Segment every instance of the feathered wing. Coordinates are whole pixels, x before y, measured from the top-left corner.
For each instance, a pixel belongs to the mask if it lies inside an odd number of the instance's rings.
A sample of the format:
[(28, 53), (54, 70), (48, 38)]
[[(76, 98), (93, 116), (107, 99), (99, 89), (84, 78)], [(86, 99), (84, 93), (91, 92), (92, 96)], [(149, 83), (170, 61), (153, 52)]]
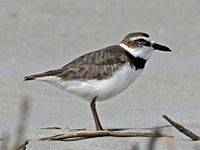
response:
[(101, 79), (106, 78), (112, 75), (112, 72), (116, 70), (121, 66), (126, 63), (129, 59), (125, 50), (121, 47), (117, 45), (112, 45), (114, 46), (107, 47), (103, 49), (85, 54), (75, 59), (71, 62), (59, 69), (47, 71), (47, 72), (37, 74), (33, 75), (27, 76), (23, 79), (28, 80), (34, 80), (35, 78), (49, 76), (55, 76), (63, 78), (64, 80), (77, 79), (82, 79), (80, 80), (89, 79), (97, 79), (97, 80)]

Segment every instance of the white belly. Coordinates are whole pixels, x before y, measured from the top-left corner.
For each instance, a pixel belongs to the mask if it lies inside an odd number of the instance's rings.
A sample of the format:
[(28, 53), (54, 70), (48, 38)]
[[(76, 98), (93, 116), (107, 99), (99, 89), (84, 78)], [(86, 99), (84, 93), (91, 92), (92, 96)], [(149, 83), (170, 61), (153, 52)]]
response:
[(47, 77), (37, 78), (37, 80), (44, 81), (54, 85), (62, 89), (81, 97), (89, 101), (90, 101), (95, 97), (97, 97), (97, 101), (100, 101), (108, 99), (116, 95), (117, 95), (127, 88), (131, 83), (135, 81), (136, 78), (140, 75), (143, 70), (144, 69), (139, 69), (135, 71), (135, 69), (131, 68), (129, 64), (126, 64), (123, 66), (117, 71), (113, 74), (113, 76), (107, 79), (99, 80), (94, 79), (92, 80), (71, 80), (67, 81), (63, 80), (58, 77), (55, 77), (51, 76)]

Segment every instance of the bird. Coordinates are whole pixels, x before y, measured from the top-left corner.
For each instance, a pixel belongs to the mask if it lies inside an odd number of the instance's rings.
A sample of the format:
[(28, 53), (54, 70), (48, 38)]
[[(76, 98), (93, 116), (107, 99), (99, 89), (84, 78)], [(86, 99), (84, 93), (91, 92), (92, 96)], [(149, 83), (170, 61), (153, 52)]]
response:
[(107, 100), (119, 94), (130, 86), (143, 71), (147, 62), (151, 56), (154, 51), (171, 52), (171, 49), (166, 46), (157, 43), (151, 40), (149, 34), (142, 32), (133, 32), (125, 36), (119, 44), (108, 46), (95, 51), (89, 52), (73, 60), (67, 64), (60, 68), (25, 76), (23, 81), (28, 81), (32, 80), (41, 81), (48, 83), (57, 87), (63, 90), (78, 96), (87, 101), (89, 101), (96, 130), (104, 130), (101, 124), (99, 116), (97, 112), (96, 105), (96, 101), (102, 101)]

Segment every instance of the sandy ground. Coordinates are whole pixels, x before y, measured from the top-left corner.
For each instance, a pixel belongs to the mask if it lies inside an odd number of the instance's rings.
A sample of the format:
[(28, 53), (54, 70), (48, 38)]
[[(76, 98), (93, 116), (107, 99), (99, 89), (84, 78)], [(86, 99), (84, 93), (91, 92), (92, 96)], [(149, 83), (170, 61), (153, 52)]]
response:
[[(117, 138), (105, 137), (75, 141), (55, 142), (48, 142), (33, 140), (39, 137), (56, 133), (61, 131), (47, 130), (41, 130), (42, 127), (56, 126), (61, 127), (63, 131), (67, 128), (81, 128), (94, 129), (92, 118), (88, 102), (83, 101), (79, 98), (44, 83), (35, 82), (23, 83), (23, 76), (29, 74), (59, 67), (81, 54), (93, 50), (109, 45), (117, 43), (129, 32), (142, 31), (149, 33), (154, 40), (159, 42), (164, 43), (172, 49), (174, 53), (154, 53), (141, 77), (128, 89), (118, 96), (110, 100), (97, 104), (98, 110), (102, 123), (105, 128), (132, 128), (133, 131), (151, 131), (155, 127), (167, 126), (165, 130), (174, 135), (174, 142), (177, 150), (188, 149), (193, 149), (194, 146), (200, 145), (199, 142), (193, 142), (170, 126), (160, 115), (164, 114), (168, 115), (200, 135), (200, 104), (199, 100), (200, 94), (200, 52), (199, 48), (200, 34), (200, 1), (196, 0), (172, 0), (164, 1), (156, 0), (152, 1), (136, 0), (113, 0), (107, 1), (99, 0), (95, 1), (91, 0), (84, 1), (78, 0), (74, 1), (64, 0), (0, 0), (0, 7), (0, 111), (0, 133), (7, 132), (13, 134), (15, 130), (19, 114), (18, 110), (22, 95), (29, 95), (31, 98), (30, 102), (31, 108), (27, 127), (26, 138), (33, 139), (27, 146), (27, 150), (65, 150), (63, 149), (72, 150), (103, 150), (130, 150), (133, 145), (137, 143), (141, 149), (146, 149), (150, 138)], [(165, 143), (161, 137), (157, 143), (157, 149), (164, 149)]]

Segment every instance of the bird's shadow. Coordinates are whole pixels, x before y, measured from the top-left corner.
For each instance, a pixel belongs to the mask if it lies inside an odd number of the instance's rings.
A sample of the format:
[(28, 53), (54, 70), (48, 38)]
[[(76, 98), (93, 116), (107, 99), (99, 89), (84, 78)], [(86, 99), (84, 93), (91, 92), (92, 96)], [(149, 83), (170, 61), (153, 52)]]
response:
[(172, 125), (165, 125), (161, 126), (148, 128), (109, 128), (105, 130), (114, 131), (120, 131), (133, 130), (154, 130), (152, 131), (160, 129), (159, 130), (166, 128), (172, 127)]

